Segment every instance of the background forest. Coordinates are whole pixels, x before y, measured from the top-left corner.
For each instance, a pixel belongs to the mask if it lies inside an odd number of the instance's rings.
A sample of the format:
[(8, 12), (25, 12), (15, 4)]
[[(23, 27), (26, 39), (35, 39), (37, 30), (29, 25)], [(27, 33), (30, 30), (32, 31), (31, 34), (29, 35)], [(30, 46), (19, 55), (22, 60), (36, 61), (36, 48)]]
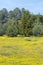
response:
[(5, 35), (12, 37), (17, 36), (27, 36), (25, 37), (30, 36), (43, 36), (43, 15), (39, 14), (33, 14), (29, 11), (24, 8), (20, 9), (19, 8), (15, 8), (14, 10), (9, 11), (5, 8), (4, 7), (1, 11), (0, 9), (0, 36)]

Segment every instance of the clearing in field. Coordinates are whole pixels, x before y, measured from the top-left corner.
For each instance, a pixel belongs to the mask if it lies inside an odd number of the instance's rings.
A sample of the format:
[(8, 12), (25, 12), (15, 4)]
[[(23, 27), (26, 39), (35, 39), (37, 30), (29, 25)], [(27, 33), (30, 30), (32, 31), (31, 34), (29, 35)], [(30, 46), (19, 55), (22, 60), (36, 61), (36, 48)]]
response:
[(5, 37), (0, 37), (0, 65), (43, 65), (43, 37), (17, 37), (13, 38), (9, 37), (11, 38)]

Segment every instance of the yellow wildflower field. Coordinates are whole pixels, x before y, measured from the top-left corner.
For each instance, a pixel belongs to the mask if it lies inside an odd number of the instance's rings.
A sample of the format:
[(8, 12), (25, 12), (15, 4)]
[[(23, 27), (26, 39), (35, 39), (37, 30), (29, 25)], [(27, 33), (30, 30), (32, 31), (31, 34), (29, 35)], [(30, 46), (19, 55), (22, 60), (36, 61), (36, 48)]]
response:
[(3, 37), (0, 37), (0, 65), (43, 65), (43, 37), (15, 37), (13, 38), (5, 36), (1, 36)]

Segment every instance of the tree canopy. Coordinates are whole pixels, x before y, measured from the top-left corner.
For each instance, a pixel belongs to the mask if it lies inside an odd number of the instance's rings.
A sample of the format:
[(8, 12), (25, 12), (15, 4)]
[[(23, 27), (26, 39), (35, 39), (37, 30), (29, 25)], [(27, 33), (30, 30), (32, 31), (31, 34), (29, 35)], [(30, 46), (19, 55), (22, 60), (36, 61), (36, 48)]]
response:
[(1, 11), (0, 9), (0, 33), (1, 37), (3, 35), (11, 36), (12, 37), (20, 35), (25, 36), (34, 36), (32, 35), (37, 36), (43, 36), (43, 15), (39, 14), (31, 14), (31, 12), (30, 11), (25, 9), (26, 8), (18, 9), (20, 8), (16, 8), (13, 10), (9, 11), (5, 8), (4, 7)]

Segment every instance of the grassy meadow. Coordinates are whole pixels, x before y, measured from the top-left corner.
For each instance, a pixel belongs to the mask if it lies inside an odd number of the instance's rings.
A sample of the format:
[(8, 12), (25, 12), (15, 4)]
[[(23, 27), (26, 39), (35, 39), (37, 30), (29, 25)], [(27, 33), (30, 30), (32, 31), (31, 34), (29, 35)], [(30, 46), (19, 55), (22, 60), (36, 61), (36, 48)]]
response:
[(3, 36), (1, 37), (0, 35), (0, 65), (43, 65), (43, 37), (18, 37), (10, 38), (12, 37)]

